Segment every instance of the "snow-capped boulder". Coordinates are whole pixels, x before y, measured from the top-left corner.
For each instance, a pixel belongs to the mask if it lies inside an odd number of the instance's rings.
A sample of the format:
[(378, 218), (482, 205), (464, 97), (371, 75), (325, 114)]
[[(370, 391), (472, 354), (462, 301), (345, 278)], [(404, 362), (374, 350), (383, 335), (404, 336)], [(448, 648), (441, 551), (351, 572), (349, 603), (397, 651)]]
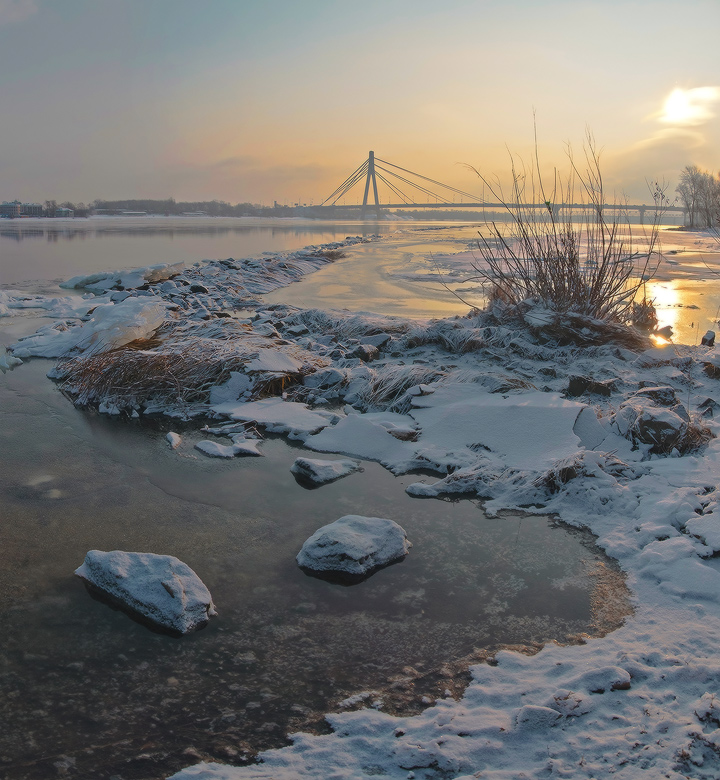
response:
[(382, 332), (382, 333), (375, 334), (368, 336), (363, 336), (362, 343), (373, 346), (381, 350), (389, 343), (392, 337), (389, 333)]
[(307, 539), (296, 559), (302, 568), (315, 572), (333, 573), (355, 577), (366, 577), (377, 569), (402, 558), (407, 554), (411, 545), (403, 528), (392, 520), (382, 518), (347, 515), (328, 525), (322, 527)]
[(290, 470), (299, 479), (308, 481), (318, 486), (341, 478), (361, 469), (359, 462), (347, 459), (329, 461), (325, 460), (299, 457), (294, 462)]
[(640, 388), (633, 397), (648, 398), (660, 406), (669, 407), (675, 406), (678, 402), (675, 389), (669, 386), (646, 386)]
[(525, 705), (518, 710), (515, 715), (515, 724), (517, 729), (528, 730), (544, 729), (555, 724), (555, 723), (562, 715), (556, 710), (548, 707), (533, 705)]
[(334, 367), (329, 367), (315, 372), (304, 377), (303, 384), (307, 387), (317, 389), (324, 389), (338, 386), (346, 381), (346, 373)]
[(671, 409), (656, 406), (651, 400), (636, 396), (629, 399), (621, 405), (613, 421), (620, 434), (637, 445), (649, 445), (652, 453), (669, 453), (676, 447), (680, 450), (688, 431), (688, 422)]
[(105, 552), (91, 549), (87, 554), (83, 563), (74, 573), (84, 580), (89, 589), (143, 621), (172, 633), (185, 634), (204, 627), (212, 616), (217, 614), (209, 591), (192, 569), (174, 556), (120, 551)]
[(352, 352), (352, 356), (360, 359), (365, 362), (370, 362), (376, 359), (379, 355), (379, 349), (373, 345), (363, 343), (357, 345)]

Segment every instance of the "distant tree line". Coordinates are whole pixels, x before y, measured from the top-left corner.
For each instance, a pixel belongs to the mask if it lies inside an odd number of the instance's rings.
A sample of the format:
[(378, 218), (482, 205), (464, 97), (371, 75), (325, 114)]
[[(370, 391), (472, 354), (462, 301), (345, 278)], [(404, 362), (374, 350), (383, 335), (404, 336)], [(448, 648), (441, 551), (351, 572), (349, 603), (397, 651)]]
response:
[(720, 223), (720, 177), (693, 165), (689, 165), (680, 173), (680, 181), (676, 189), (680, 201), (687, 213), (688, 227), (717, 227)]
[(165, 200), (140, 199), (120, 200), (96, 200), (90, 205), (94, 212), (109, 213), (140, 212), (162, 215), (205, 214), (209, 216), (261, 216), (269, 212), (275, 213), (277, 209), (265, 207), (250, 203), (239, 203), (235, 205), (220, 200), (188, 202), (176, 201), (173, 197)]

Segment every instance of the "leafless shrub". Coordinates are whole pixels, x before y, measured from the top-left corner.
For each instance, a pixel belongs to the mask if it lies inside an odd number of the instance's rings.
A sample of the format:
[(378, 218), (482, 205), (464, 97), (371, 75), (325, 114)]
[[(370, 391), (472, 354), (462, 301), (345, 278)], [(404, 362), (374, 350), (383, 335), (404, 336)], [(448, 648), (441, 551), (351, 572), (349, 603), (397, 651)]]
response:
[[(564, 184), (556, 171), (552, 187), (546, 187), (541, 174), (536, 141), (534, 163), (528, 174), (511, 156), (512, 185), (509, 197), (505, 197), (500, 186), (493, 184), (473, 168), (512, 219), (509, 232), (493, 222), (485, 233), (480, 233), (478, 245), (481, 260), (474, 267), (477, 274), (470, 281), (482, 281), (488, 289), (490, 300), (515, 306), (530, 299), (555, 314), (571, 313), (610, 323), (630, 323), (634, 302), (644, 283), (654, 275), (661, 258), (657, 250), (659, 229), (664, 207), (668, 204), (664, 185), (655, 183), (651, 188), (654, 204), (653, 222), (642, 237), (646, 245), (641, 252), (627, 220), (623, 223), (606, 217), (605, 196), (598, 152), (592, 136), (588, 134), (584, 148), (584, 171), (580, 168), (569, 148), (570, 171)], [(581, 214), (581, 221), (572, 221), (572, 213)]]

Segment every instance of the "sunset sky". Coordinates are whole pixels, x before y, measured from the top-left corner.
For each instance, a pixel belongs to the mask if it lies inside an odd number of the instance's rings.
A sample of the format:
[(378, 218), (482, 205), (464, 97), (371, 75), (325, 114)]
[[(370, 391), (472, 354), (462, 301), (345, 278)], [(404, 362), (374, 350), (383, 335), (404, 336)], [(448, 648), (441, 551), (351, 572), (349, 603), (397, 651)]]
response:
[(720, 166), (720, 2), (716, 0), (645, 0), (634, 2), (615, 0), (363, 0), (4, 0), (0, 0), (0, 199), (87, 201), (138, 197), (241, 202), (321, 202), (374, 150), (379, 157), (474, 193), (483, 189), (465, 162), (489, 177), (506, 175), (509, 150), (530, 161), (535, 111), (540, 155), (546, 166), (562, 163), (566, 141), (580, 154), (587, 127), (603, 150), (603, 170), (610, 193), (648, 202), (646, 179), (666, 178), (673, 194), (679, 171), (689, 163), (716, 172)]

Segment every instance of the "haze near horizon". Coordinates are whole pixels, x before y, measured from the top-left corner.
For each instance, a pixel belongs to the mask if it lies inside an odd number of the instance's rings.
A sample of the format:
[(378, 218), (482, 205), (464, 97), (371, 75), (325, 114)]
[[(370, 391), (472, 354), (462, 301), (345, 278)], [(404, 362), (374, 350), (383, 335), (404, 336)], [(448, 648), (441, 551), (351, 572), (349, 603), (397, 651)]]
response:
[(468, 164), (490, 178), (507, 176), (509, 151), (530, 162), (535, 114), (542, 165), (563, 165), (566, 141), (580, 154), (585, 131), (590, 129), (602, 151), (602, 167), (609, 195), (649, 202), (646, 180), (666, 179), (672, 198), (680, 170), (690, 163), (715, 172), (720, 166), (720, 92), (715, 37), (720, 24), (720, 4), (711, 0), (628, 2), (622, 0), (466, 2), (313, 0), (267, 4), (217, 0), (202, 5), (186, 0), (64, 0), (0, 0), (1, 200), (160, 198), (318, 204), (374, 150), (379, 157), (478, 195), (483, 187)]

